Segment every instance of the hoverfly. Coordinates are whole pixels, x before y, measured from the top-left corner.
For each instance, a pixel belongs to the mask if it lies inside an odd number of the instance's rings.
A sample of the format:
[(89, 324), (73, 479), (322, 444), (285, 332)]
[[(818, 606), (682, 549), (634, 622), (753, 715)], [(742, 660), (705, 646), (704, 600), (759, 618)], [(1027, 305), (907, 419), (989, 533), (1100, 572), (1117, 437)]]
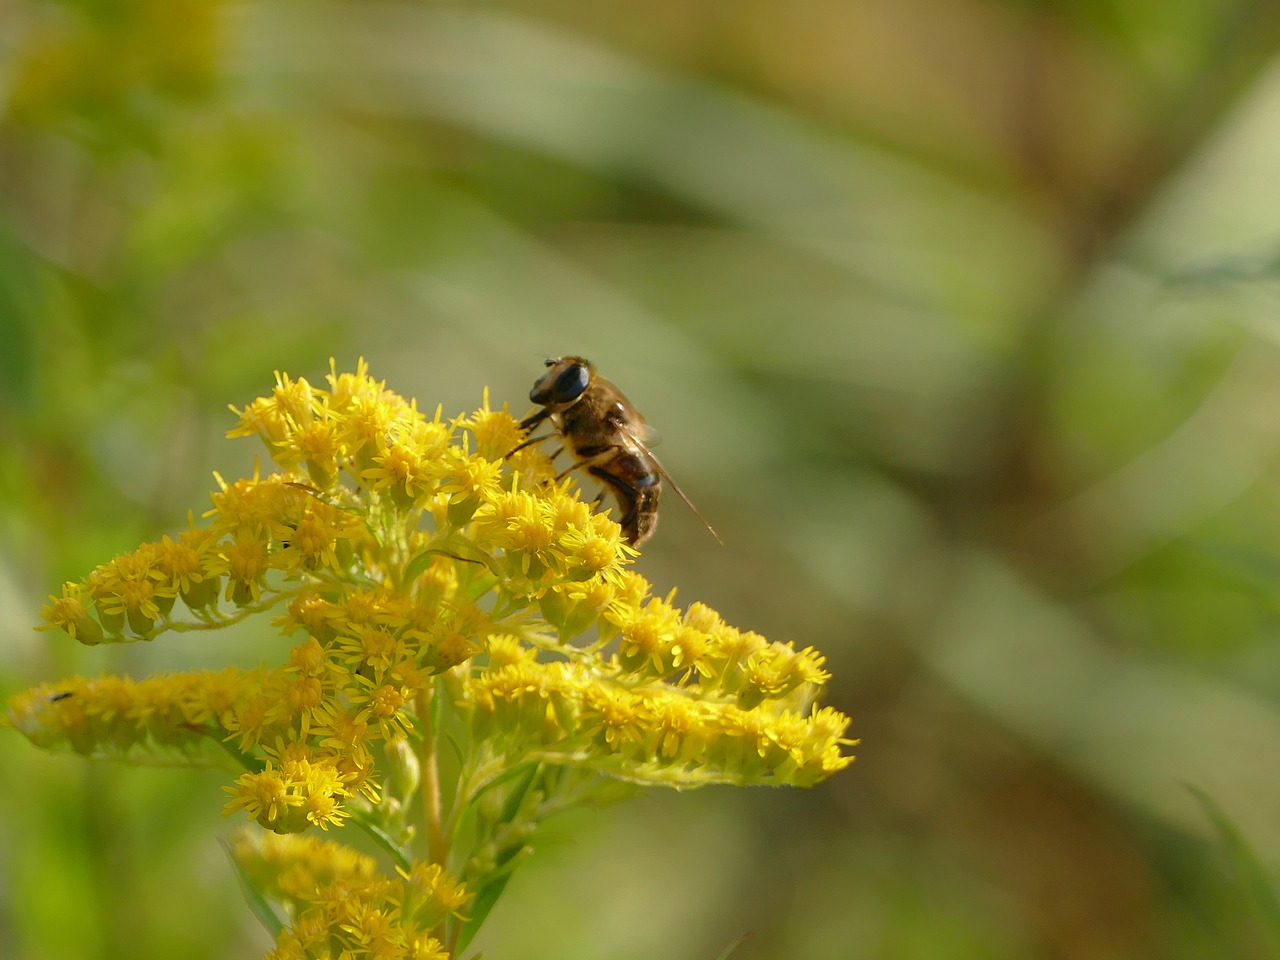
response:
[[(528, 435), (549, 417), (576, 462), (557, 476), (557, 481), (574, 469), (583, 468), (613, 492), (620, 510), (623, 537), (631, 546), (639, 546), (651, 536), (657, 523), (662, 481), (666, 481), (720, 543), (716, 532), (646, 447), (643, 439), (651, 434), (643, 417), (614, 384), (596, 373), (594, 365), (584, 358), (573, 356), (546, 359), (547, 371), (536, 381), (529, 395), (532, 402), (543, 407), (520, 423)], [(547, 434), (526, 439), (516, 450), (555, 435)]]

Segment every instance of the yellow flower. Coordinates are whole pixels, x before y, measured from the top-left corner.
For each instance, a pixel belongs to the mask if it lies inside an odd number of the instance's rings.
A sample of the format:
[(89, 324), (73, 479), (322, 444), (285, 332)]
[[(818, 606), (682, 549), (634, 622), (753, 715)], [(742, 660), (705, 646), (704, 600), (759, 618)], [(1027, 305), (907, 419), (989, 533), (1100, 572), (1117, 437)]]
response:
[(219, 554), (226, 563), (228, 581), (224, 598), (240, 606), (259, 601), (264, 583), (264, 578), (270, 564), (269, 541), (263, 527), (242, 527), (231, 542), (224, 545)]
[(250, 836), (241, 832), (233, 841), (232, 853), (242, 869), (268, 897), (283, 904), (294, 921), (280, 934), (273, 957), (324, 955), (334, 957), (405, 958), (415, 960), (448, 960), (448, 952), (428, 933), (447, 917), (459, 916), (471, 898), (464, 887), (438, 865), (421, 863), (390, 878), (378, 872), (375, 861), (337, 843), (301, 836)]
[(585, 580), (576, 580), (555, 585), (539, 598), (539, 610), (548, 623), (556, 627), (561, 642), (566, 642), (585, 633), (594, 626), (599, 629), (603, 641), (612, 637), (611, 624), (601, 618), (617, 596), (617, 589), (611, 579), (601, 576)]
[(416, 450), (404, 445), (387, 442), (384, 434), (376, 438), (383, 442), (377, 454), (372, 457), (373, 466), (362, 471), (362, 479), (372, 482), (373, 490), (386, 489), (397, 497), (396, 502), (402, 506), (410, 505), (421, 496), (432, 490), (430, 477), (427, 471), (427, 464)]
[(429, 470), (440, 482), (437, 492), (448, 497), (447, 520), (453, 526), (461, 526), (470, 521), (480, 504), (499, 492), (502, 464), (500, 460), (491, 461), (479, 455), (470, 455), (462, 447), (447, 447)]
[(103, 628), (89, 613), (85, 602), (88, 597), (88, 588), (83, 584), (69, 582), (63, 585), (61, 597), (51, 598), (51, 602), (41, 609), (40, 616), (47, 624), (36, 628), (42, 630), (58, 628), (85, 644), (96, 644), (103, 640)]
[(222, 788), (233, 796), (224, 809), (225, 814), (242, 808), (250, 818), (270, 829), (275, 829), (277, 823), (282, 822), (291, 809), (299, 806), (305, 801), (301, 795), (291, 791), (284, 775), (269, 764), (263, 771), (256, 773), (247, 773), (238, 778), (233, 786)]
[(286, 614), (276, 619), (273, 623), (287, 634), (299, 630), (308, 634), (322, 646), (329, 644), (337, 635), (337, 628), (334, 621), (338, 619), (338, 612), (333, 604), (311, 591), (305, 591), (296, 596), (288, 605)]
[(405, 687), (395, 683), (379, 683), (374, 679), (356, 674), (356, 686), (347, 693), (354, 709), (361, 710), (367, 717), (371, 727), (381, 739), (394, 740), (406, 735), (409, 723), (405, 708), (410, 698), (410, 691)]
[(700, 731), (708, 711), (701, 709), (698, 703), (679, 696), (649, 694), (646, 698), (646, 714), (652, 719), (646, 732), (646, 751), (649, 759), (662, 764), (689, 764), (699, 759), (706, 745)]
[(256, 399), (241, 411), (231, 405), (230, 409), (239, 417), (239, 424), (227, 433), (228, 438), (256, 435), (266, 443), (269, 449), (274, 449), (279, 444), (283, 443), (291, 427), (286, 414), (274, 397)]
[(345, 754), (353, 754), (364, 749), (374, 732), (370, 728), (368, 711), (356, 711), (345, 709), (331, 713), (324, 722), (313, 728), (312, 733), (315, 737), (319, 737), (321, 746), (330, 748)]
[(268, 758), (263, 771), (244, 774), (224, 790), (233, 796), (223, 809), (228, 814), (240, 810), (261, 826), (279, 833), (296, 833), (314, 825), (326, 830), (331, 824), (339, 824), (350, 814), (341, 808), (341, 802), (351, 795), (347, 787), (347, 781), (332, 758), (313, 757), (304, 744), (291, 744), (265, 751), (278, 760), (278, 765)]
[(755, 706), (767, 699), (778, 700), (804, 685), (817, 688), (829, 678), (829, 674), (821, 669), (824, 659), (811, 647), (797, 652), (792, 644), (773, 643), (756, 651), (749, 656), (743, 670), (743, 685), (738, 694), (738, 705), (747, 708)]
[(379, 680), (392, 665), (404, 657), (407, 648), (403, 639), (382, 624), (351, 624), (338, 636), (335, 647), (342, 660), (355, 673), (363, 672)]
[(335, 570), (341, 569), (339, 551), (345, 541), (353, 540), (359, 533), (359, 520), (336, 506), (315, 497), (310, 497), (301, 512), (284, 531), (280, 539), (286, 544), (272, 554), (271, 566), (289, 571), (316, 571), (326, 567)]
[(460, 916), (472, 898), (465, 885), (458, 882), (439, 864), (418, 861), (409, 871), (397, 870), (404, 882), (401, 888), (399, 903), (404, 916), (416, 922), (420, 927), (431, 929), (450, 916)]
[(638, 696), (625, 689), (602, 685), (586, 688), (581, 717), (582, 732), (607, 754), (629, 753), (631, 747), (643, 741), (648, 718), (643, 702)]
[[(105, 562), (44, 606), (42, 630), (58, 626), (85, 643), (153, 639), (168, 631), (208, 631), (253, 617), (268, 618), (293, 644), (283, 661), (251, 670), (67, 681), (35, 688), (8, 701), (7, 722), (41, 747), (146, 762), (235, 765), (225, 809), (290, 840), (237, 841), (236, 855), (263, 894), (280, 902), (289, 921), (272, 957), (445, 958), (470, 902), (466, 887), (415, 851), (415, 825), (441, 861), (465, 865), (461, 878), (492, 891), (525, 852), (540, 820), (571, 802), (594, 802), (638, 783), (683, 788), (715, 783), (812, 785), (850, 764), (849, 717), (829, 707), (813, 709), (829, 678), (820, 653), (735, 628), (704, 604), (676, 605), (674, 591), (655, 598), (616, 522), (579, 497), (574, 476), (559, 481), (547, 453), (525, 442), (518, 419), (484, 402), (468, 416), (429, 418), (370, 376), (362, 360), (353, 373), (330, 370), (326, 388), (279, 372), (271, 394), (245, 405), (231, 434), (259, 437), (278, 470), (228, 482), (219, 477), (202, 524)], [(350, 820), (368, 831), (400, 867), (392, 877), (345, 847), (296, 837)]]
[(314, 421), (293, 437), (289, 448), (282, 452), (277, 462), (291, 466), (299, 461), (305, 464), (309, 478), (322, 491), (330, 489), (337, 482), (341, 463), (345, 456), (345, 451), (334, 423), (328, 419)]
[(667, 676), (673, 669), (671, 648), (681, 625), (679, 613), (669, 602), (653, 598), (645, 608), (622, 627), (619, 643), (618, 659), (623, 669), (628, 672), (657, 677)]
[(185, 597), (192, 594), (198, 584), (202, 583), (206, 577), (206, 573), (200, 548), (207, 545), (207, 539), (203, 543), (195, 538), (180, 536), (176, 542), (166, 534), (157, 547), (156, 554), (157, 566), (164, 575), (162, 582), (169, 586), (173, 592), (181, 594)]
[(310, 424), (314, 416), (312, 390), (306, 379), (291, 380), (288, 375), (277, 371), (276, 376), (277, 384), (271, 397), (294, 433)]
[(470, 431), (476, 442), (476, 453), (487, 460), (496, 461), (503, 459), (524, 441), (524, 435), (519, 421), (508, 412), (506, 405), (496, 412), (490, 408), (488, 388), (483, 391), (481, 406), (471, 415), (459, 421), (459, 426)]

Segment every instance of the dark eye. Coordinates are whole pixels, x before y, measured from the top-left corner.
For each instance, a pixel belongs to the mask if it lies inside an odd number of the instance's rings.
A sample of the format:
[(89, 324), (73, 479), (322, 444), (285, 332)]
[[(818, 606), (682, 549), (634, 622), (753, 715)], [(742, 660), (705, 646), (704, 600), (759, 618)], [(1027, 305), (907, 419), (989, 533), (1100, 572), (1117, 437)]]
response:
[(568, 403), (578, 398), (587, 387), (590, 377), (588, 368), (580, 364), (573, 364), (560, 373), (551, 388), (551, 401), (557, 403)]
[(590, 383), (592, 375), (592, 365), (582, 358), (567, 357), (548, 360), (549, 370), (535, 382), (529, 396), (531, 401), (538, 404), (564, 409), (576, 402), (582, 395)]

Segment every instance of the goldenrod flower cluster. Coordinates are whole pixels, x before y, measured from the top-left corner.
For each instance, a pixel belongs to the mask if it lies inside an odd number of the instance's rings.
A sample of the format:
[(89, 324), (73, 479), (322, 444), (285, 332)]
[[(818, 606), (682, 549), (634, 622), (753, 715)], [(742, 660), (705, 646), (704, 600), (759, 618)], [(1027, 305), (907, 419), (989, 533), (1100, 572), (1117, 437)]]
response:
[[(732, 628), (702, 603), (681, 610), (630, 568), (636, 555), (608, 514), (593, 510), (536, 446), (524, 447), (519, 420), (485, 402), (468, 417), (429, 416), (370, 377), (362, 362), (354, 372), (330, 371), (327, 390), (279, 374), (274, 391), (243, 408), (231, 435), (257, 436), (278, 469), (218, 486), (200, 524), (102, 564), (82, 581), (65, 585), (41, 612), (45, 622), (88, 644), (150, 640), (172, 631), (208, 630), (273, 611), (273, 624), (296, 642), (285, 662), (257, 669), (125, 678), (72, 679), (31, 689), (10, 701), (9, 722), (41, 747), (141, 761), (226, 762), (238, 770), (227, 806), (279, 835), (356, 821), (389, 852), (411, 879), (423, 838), (428, 862), (451, 867), (489, 904), (541, 818), (619, 783), (688, 787), (711, 783), (811, 785), (849, 764), (846, 716), (812, 706), (828, 678), (820, 654)], [(357, 902), (293, 904), (297, 922), (277, 956), (319, 956), (308, 932), (336, 925), (367, 937), (352, 956), (437, 956), (397, 897), (383, 884), (356, 918)], [(443, 789), (439, 748), (447, 742), (454, 790)], [(386, 935), (401, 954), (368, 945)], [(419, 827), (408, 821), (409, 808), (425, 810)]]
[(278, 906), (280, 926), (276, 948), (265, 960), (305, 960), (309, 958), (366, 957), (370, 960), (448, 960), (448, 952), (432, 932), (448, 918), (460, 916), (471, 896), (437, 864), (419, 863), (390, 877), (380, 872), (374, 859), (341, 844), (306, 836), (240, 832), (230, 841), (230, 852), (247, 884)]

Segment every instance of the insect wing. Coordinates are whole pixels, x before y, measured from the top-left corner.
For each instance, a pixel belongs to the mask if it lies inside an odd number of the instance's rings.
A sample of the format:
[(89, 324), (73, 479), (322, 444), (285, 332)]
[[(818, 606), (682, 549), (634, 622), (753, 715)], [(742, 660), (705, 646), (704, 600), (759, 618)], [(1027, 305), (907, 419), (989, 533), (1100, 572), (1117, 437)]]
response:
[(618, 425), (619, 431), (630, 441), (634, 448), (644, 456), (664, 480), (670, 485), (673, 490), (703, 524), (720, 545), (723, 546), (723, 542), (713, 527), (673, 479), (650, 450), (645, 445), (632, 429), (625, 425)]

